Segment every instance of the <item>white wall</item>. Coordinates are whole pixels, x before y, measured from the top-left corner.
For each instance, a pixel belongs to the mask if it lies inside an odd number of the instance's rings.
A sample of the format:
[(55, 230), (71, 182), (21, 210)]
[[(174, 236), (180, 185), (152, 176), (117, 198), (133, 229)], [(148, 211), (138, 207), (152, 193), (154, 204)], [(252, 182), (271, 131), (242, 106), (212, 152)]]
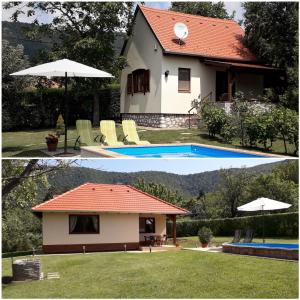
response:
[[(139, 11), (136, 17), (136, 21), (133, 30), (133, 34), (127, 44), (124, 55), (127, 59), (128, 66), (122, 71), (121, 78), (121, 102), (120, 106), (121, 113), (161, 113), (161, 86), (162, 54), (162, 50), (159, 44), (146, 22), (144, 17), (140, 11)], [(133, 96), (127, 94), (127, 75), (137, 69), (150, 69), (150, 92), (145, 93), (134, 93)], [(156, 45), (157, 51), (153, 50)]]
[(114, 213), (99, 214), (100, 228), (100, 234), (69, 234), (69, 214), (65, 213), (43, 213), (43, 245), (54, 245), (77, 244), (87, 243), (88, 244), (108, 243), (139, 242), (139, 214), (112, 214)]
[(250, 97), (254, 98), (258, 96), (263, 94), (264, 84), (264, 76), (260, 74), (250, 73), (245, 73), (237, 72), (236, 75), (237, 79), (236, 80), (236, 91), (242, 91), (245, 95), (246, 97)]

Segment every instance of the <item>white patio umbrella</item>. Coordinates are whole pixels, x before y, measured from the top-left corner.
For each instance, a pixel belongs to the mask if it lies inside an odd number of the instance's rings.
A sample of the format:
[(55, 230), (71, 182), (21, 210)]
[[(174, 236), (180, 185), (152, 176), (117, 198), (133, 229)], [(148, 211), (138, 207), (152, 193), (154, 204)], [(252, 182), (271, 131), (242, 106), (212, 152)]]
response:
[(274, 200), (267, 198), (263, 198), (263, 197), (255, 200), (244, 205), (237, 207), (238, 211), (245, 211), (249, 212), (254, 211), (261, 211), (263, 215), (263, 242), (265, 242), (265, 238), (264, 219), (264, 211), (278, 210), (282, 209), (286, 209), (290, 207), (292, 205), (286, 203)]
[(65, 116), (64, 114), (65, 122), (65, 131), (64, 152), (63, 154), (67, 155), (67, 135), (68, 113), (68, 108), (67, 85), (67, 77), (81, 77), (104, 78), (113, 78), (114, 76), (109, 73), (96, 69), (74, 61), (67, 59), (63, 59), (52, 62), (43, 64), (20, 71), (11, 74), (9, 75), (16, 76), (34, 76), (57, 77), (65, 77)]

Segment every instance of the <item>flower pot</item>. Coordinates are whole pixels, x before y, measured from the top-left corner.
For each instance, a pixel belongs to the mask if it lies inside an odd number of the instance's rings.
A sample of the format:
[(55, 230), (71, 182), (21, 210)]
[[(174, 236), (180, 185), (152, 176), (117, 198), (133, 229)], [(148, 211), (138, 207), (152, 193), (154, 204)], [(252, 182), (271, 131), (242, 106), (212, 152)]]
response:
[(208, 247), (208, 243), (201, 243), (202, 248), (204, 248)]
[(57, 146), (58, 142), (54, 143), (47, 143), (48, 150), (49, 152), (53, 152), (57, 150)]

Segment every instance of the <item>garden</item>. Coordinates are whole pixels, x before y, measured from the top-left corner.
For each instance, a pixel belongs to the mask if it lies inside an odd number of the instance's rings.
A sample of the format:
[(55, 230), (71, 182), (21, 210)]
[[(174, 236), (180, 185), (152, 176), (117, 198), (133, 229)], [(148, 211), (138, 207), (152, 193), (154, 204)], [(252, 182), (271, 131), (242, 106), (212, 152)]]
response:
[[(293, 262), (266, 259), (217, 253), (202, 253), (183, 250), (178, 252), (140, 253), (101, 253), (41, 256), (43, 272), (59, 272), (60, 279), (47, 279), (39, 281), (3, 284), (2, 298), (150, 298), (298, 298), (298, 264)], [(11, 276), (11, 259), (3, 259), (2, 276)]]

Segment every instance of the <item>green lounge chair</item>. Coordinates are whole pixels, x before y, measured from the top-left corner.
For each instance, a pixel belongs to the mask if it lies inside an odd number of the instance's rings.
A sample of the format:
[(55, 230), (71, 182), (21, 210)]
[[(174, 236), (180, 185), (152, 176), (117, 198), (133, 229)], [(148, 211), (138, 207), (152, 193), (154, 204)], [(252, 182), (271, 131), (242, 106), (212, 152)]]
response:
[(74, 148), (74, 149), (78, 149), (81, 146), (99, 146), (100, 144), (97, 140), (99, 136), (99, 135), (94, 138), (93, 137), (91, 121), (89, 120), (77, 120), (76, 123), (77, 134), (78, 136), (75, 143)]
[(104, 120), (100, 121), (100, 129), (101, 133), (103, 136), (103, 141), (106, 145), (111, 146), (123, 146), (124, 144), (124, 143), (117, 140), (117, 136), (116, 131), (115, 122), (111, 120)]
[(140, 140), (138, 133), (137, 134), (136, 124), (134, 120), (123, 120), (122, 122), (123, 132), (127, 141), (130, 142), (134, 143), (138, 145), (148, 145), (151, 143), (148, 141), (144, 140)]

